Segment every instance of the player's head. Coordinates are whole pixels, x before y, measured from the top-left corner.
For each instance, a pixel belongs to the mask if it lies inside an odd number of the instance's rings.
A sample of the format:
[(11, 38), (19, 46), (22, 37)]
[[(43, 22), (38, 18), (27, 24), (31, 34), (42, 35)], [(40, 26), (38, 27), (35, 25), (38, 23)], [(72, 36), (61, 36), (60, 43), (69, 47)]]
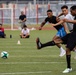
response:
[(47, 15), (48, 17), (52, 17), (53, 13), (52, 14), (52, 10), (48, 9), (50, 10), (47, 10)]
[(24, 15), (24, 13), (25, 12), (21, 11), (21, 15)]
[(1, 29), (2, 25), (0, 22), (0, 27)]
[(70, 9), (71, 14), (74, 16), (76, 16), (76, 5), (73, 5)]
[(25, 25), (23, 27), (26, 31), (27, 26)]
[(68, 6), (65, 5), (61, 7), (63, 15), (67, 15), (68, 13)]

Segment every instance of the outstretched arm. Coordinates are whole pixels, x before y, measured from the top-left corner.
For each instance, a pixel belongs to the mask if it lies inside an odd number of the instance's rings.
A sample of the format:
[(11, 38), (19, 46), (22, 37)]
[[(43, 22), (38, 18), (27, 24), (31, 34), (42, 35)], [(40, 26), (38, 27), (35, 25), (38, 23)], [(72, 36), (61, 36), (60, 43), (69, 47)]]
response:
[(64, 23), (62, 24), (67, 34), (69, 31), (69, 30), (66, 24), (67, 23)]
[(46, 21), (42, 22), (39, 28), (39, 30), (41, 30), (43, 26), (44, 26), (46, 22), (44, 22)]
[(72, 20), (64, 19), (65, 22), (74, 23), (76, 23), (76, 20)]
[(61, 13), (56, 17), (59, 17), (63, 15), (63, 13)]

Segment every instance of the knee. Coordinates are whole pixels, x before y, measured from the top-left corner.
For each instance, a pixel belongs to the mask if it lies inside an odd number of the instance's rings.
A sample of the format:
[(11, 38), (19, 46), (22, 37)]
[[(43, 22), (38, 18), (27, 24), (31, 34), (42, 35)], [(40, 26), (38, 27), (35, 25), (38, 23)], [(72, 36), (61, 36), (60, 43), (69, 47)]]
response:
[(71, 53), (71, 51), (68, 47), (66, 50), (66, 55), (72, 54)]
[(27, 36), (25, 37), (28, 38), (31, 36), (29, 35)]

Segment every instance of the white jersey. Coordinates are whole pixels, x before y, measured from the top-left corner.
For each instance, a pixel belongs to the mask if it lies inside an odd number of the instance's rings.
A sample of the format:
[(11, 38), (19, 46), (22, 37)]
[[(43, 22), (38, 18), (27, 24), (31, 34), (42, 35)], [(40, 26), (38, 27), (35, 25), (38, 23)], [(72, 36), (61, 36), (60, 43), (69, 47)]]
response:
[[(63, 18), (70, 20), (74, 20), (74, 18), (70, 13), (68, 14)], [(71, 23), (67, 23), (67, 26), (70, 32), (73, 28), (73, 24)]]
[(30, 34), (30, 31), (27, 27), (25, 31), (25, 29), (22, 29), (21, 33), (25, 34), (23, 35)]

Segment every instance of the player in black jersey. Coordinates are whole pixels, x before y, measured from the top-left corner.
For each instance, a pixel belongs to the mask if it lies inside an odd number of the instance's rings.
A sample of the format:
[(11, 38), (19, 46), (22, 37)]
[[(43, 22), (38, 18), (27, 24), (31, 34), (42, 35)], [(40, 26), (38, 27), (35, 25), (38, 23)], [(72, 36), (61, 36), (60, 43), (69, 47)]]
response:
[(19, 17), (19, 22), (21, 25), (22, 30), (23, 28), (23, 27), (25, 24), (26, 20), (26, 16), (23, 11), (21, 11), (21, 15)]
[[(71, 64), (71, 51), (73, 51), (73, 50), (76, 45), (76, 5), (75, 5), (71, 7), (70, 10), (71, 14), (75, 17), (74, 20), (63, 19), (60, 23), (56, 24), (57, 25), (62, 23), (65, 22), (73, 23), (73, 31), (62, 38), (61, 39), (59, 42), (65, 44), (67, 44), (66, 49), (66, 57), (67, 65), (67, 69), (64, 70), (63, 73), (67, 73), (71, 71), (72, 71)], [(57, 43), (56, 41), (55, 43)]]
[[(62, 38), (63, 43), (68, 43), (67, 44), (66, 49), (66, 55), (67, 65), (67, 69), (64, 70), (63, 73), (67, 73), (71, 71), (72, 71), (71, 64), (71, 52), (74, 48), (76, 45), (76, 5), (75, 5), (71, 7), (70, 10), (72, 15), (75, 16), (74, 20), (66, 20), (68, 19), (64, 20), (63, 21), (71, 23), (73, 23), (73, 32), (71, 32), (71, 33), (66, 35), (66, 36)], [(65, 42), (65, 41), (66, 41), (67, 42)]]
[[(68, 72), (72, 71), (71, 64), (71, 51), (73, 51), (73, 50), (76, 45), (76, 5), (75, 5), (71, 7), (70, 10), (71, 14), (75, 17), (74, 20), (70, 20), (66, 19), (61, 20), (60, 22), (55, 25), (55, 26), (65, 22), (72, 23), (73, 23), (73, 31), (70, 33), (61, 38), (56, 39), (58, 40), (52, 41), (49, 43), (53, 45), (54, 45), (58, 43), (61, 43), (66, 44), (66, 56), (67, 68), (62, 72), (65, 73), (70, 73)], [(42, 45), (38, 39), (37, 45), (39, 46), (38, 43), (41, 45)]]
[[(42, 22), (39, 28), (39, 30), (41, 30), (43, 26), (44, 26), (46, 22), (53, 23), (55, 24), (60, 21), (59, 18), (58, 19), (55, 15), (54, 17), (52, 10), (47, 10), (47, 16), (49, 16), (45, 18), (44, 22)], [(60, 38), (66, 35), (65, 27), (66, 29), (65, 24), (61, 24), (63, 25), (54, 26), (54, 28), (58, 31), (57, 34), (53, 37), (53, 41), (54, 40), (58, 38)], [(57, 44), (57, 47), (60, 48), (60, 56), (64, 56), (65, 55), (65, 51), (61, 46), (60, 44)], [(38, 49), (40, 49), (47, 46), (50, 46), (50, 42), (43, 44), (41, 47), (37, 46)], [(37, 37), (37, 42), (39, 40)]]

